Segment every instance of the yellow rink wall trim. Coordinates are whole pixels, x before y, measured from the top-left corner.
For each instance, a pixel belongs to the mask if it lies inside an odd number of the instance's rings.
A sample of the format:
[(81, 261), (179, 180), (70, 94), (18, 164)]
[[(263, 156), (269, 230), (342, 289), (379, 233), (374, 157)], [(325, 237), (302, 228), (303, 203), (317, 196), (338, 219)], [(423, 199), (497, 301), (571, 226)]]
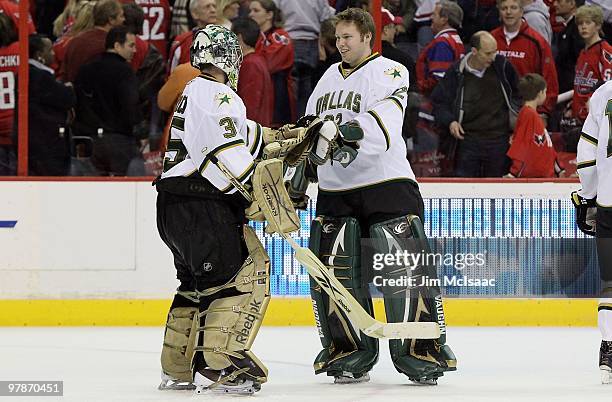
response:
[[(171, 300), (146, 299), (128, 300), (0, 300), (0, 326), (163, 326)], [(597, 300), (591, 299), (446, 299), (444, 303), (447, 325), (452, 326), (595, 326), (597, 322)], [(298, 297), (277, 297), (272, 299), (264, 320), (264, 325), (275, 326), (303, 326), (314, 325), (314, 321), (310, 299)], [(375, 314), (378, 319), (384, 320), (384, 307), (381, 300), (375, 300)]]

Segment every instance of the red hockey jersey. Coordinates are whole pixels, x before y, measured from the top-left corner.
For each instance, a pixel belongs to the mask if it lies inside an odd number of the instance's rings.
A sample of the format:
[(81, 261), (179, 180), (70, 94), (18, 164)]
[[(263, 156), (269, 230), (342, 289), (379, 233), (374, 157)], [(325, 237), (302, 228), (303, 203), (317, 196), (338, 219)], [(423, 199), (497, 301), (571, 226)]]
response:
[(137, 72), (140, 68), (148, 52), (150, 46), (148, 42), (144, 40), (139, 37), (136, 37), (136, 50), (130, 63), (131, 66), (134, 72)]
[(558, 83), (557, 73), (550, 45), (546, 41), (539, 33), (529, 27), (527, 23), (523, 21), (518, 34), (508, 42), (505, 36), (503, 26), (498, 27), (491, 32), (497, 41), (498, 53), (508, 59), (513, 65), (520, 77), (528, 73), (537, 73), (543, 76), (547, 84), (547, 99), (543, 106), (537, 111), (551, 114), (555, 107), (559, 90)]
[(272, 74), (285, 69), (292, 68), (294, 61), (294, 56), (293, 43), (292, 43), (288, 33), (282, 29), (278, 28), (261, 34), (256, 45), (256, 52), (262, 55), (266, 60), (270, 73)]
[(557, 158), (557, 154), (554, 148), (550, 137), (544, 126), (543, 122), (537, 111), (532, 108), (524, 105), (521, 109), (517, 118), (517, 124), (513, 136), (512, 144), (507, 153), (508, 157), (512, 160), (512, 165), (509, 172), (516, 177), (529, 178), (540, 178), (555, 177), (555, 162)]
[(581, 50), (576, 65), (576, 70), (574, 81), (574, 92), (572, 104), (572, 115), (582, 121), (586, 120), (588, 113), (588, 101), (600, 82), (612, 80), (612, 46), (605, 40), (600, 40), (586, 49)]
[(148, 42), (157, 48), (165, 59), (168, 54), (168, 42), (169, 28), (171, 17), (171, 8), (168, 0), (136, 0), (135, 3), (142, 7), (145, 15), (143, 26), (142, 34), (140, 38)]
[[(0, 11), (11, 17), (11, 18), (15, 24), (17, 30), (19, 30), (19, 5), (7, 0), (0, 0)], [(33, 22), (32, 18), (28, 13), (28, 30), (30, 35), (36, 32), (35, 26)]]
[(185, 63), (190, 62), (190, 48), (193, 41), (193, 31), (189, 31), (181, 34), (176, 37), (173, 42), (169, 54), (168, 65), (170, 73), (177, 65)]
[(429, 95), (440, 79), (443, 78), (446, 71), (454, 62), (462, 57), (465, 53), (464, 45), (459, 35), (455, 29), (449, 29), (439, 32), (428, 46), (423, 49), (418, 58), (416, 72), (419, 92), (425, 95)]
[(256, 45), (256, 52), (265, 58), (275, 89), (275, 98), (273, 126), (290, 122), (296, 119), (295, 101), (296, 97), (291, 70), (294, 63), (294, 47), (288, 33), (282, 29), (278, 28), (273, 28), (265, 33), (261, 33)]
[(16, 105), (15, 92), (17, 81), (17, 75), (19, 63), (19, 43), (15, 42), (8, 46), (0, 48), (0, 145), (9, 145), (13, 143), (12, 136), (14, 113)]
[(245, 56), (240, 69), (237, 92), (244, 103), (246, 108), (247, 118), (257, 122), (266, 127), (270, 127), (272, 123), (274, 103), (274, 89), (270, 75), (265, 60), (262, 55), (255, 53), (250, 53)]

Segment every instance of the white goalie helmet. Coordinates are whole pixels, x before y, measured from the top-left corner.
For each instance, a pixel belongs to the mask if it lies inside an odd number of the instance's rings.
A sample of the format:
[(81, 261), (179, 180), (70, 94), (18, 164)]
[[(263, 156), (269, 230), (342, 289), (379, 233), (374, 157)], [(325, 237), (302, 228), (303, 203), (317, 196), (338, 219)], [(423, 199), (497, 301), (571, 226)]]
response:
[(193, 42), (190, 49), (190, 60), (193, 67), (201, 70), (207, 64), (211, 64), (220, 69), (227, 75), (229, 85), (233, 90), (237, 90), (238, 76), (239, 70), (243, 57), (241, 49), (236, 35), (225, 27), (217, 25), (209, 25), (204, 28), (197, 31), (194, 36)]

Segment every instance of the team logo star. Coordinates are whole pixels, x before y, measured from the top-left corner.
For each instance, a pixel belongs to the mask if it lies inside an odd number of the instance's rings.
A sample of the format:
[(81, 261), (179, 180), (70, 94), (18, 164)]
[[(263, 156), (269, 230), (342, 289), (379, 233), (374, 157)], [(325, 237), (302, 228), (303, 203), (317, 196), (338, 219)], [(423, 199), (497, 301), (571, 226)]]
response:
[(391, 76), (393, 79), (402, 77), (401, 76), (401, 71), (397, 68), (396, 67), (385, 71), (385, 74)]
[(219, 101), (219, 106), (221, 106), (225, 103), (230, 104), (230, 101), (233, 99), (227, 94), (218, 94), (216, 98), (217, 101)]

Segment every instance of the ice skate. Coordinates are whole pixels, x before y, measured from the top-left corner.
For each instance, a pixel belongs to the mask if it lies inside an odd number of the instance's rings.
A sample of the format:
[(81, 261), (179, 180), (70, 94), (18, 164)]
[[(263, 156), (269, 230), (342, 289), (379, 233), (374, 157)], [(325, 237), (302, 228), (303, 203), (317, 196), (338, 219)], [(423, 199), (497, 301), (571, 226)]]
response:
[(429, 386), (433, 386), (437, 385), (437, 378), (439, 377), (431, 377), (411, 378), (409, 376), (409, 380), (413, 382), (414, 384), (418, 385)]
[(601, 376), (601, 380), (603, 384), (608, 384), (612, 383), (612, 341), (602, 341), (601, 343), (599, 357), (599, 365)]
[(333, 374), (334, 378), (334, 384), (347, 384), (364, 383), (370, 381), (369, 372), (363, 373), (357, 373), (343, 372), (341, 373), (337, 373)]
[(246, 369), (237, 370), (231, 373), (229, 373), (224, 370), (219, 371), (206, 369), (196, 372), (194, 380), (195, 388), (195, 394), (211, 393), (220, 394), (252, 395), (261, 389), (261, 384), (250, 379), (240, 376)]
[(195, 386), (192, 382), (179, 380), (172, 377), (162, 372), (161, 377), (161, 382), (159, 386), (158, 385), (158, 390), (195, 390)]

